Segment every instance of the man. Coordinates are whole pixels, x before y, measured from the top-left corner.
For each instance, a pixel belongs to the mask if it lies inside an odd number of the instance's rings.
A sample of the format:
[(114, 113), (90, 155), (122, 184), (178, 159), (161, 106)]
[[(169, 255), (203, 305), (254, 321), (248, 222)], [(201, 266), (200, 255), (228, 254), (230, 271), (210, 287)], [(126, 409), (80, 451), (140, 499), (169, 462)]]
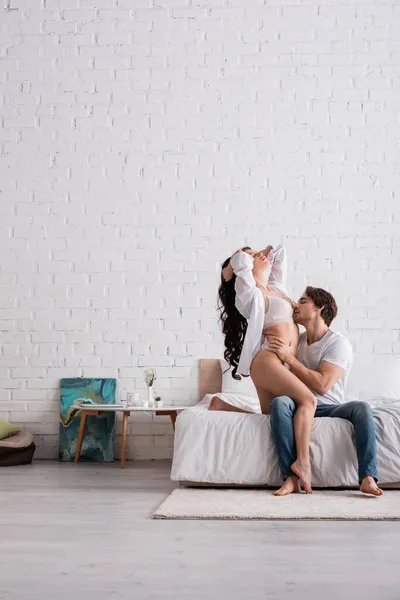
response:
[[(294, 307), (294, 321), (304, 327), (306, 331), (300, 336), (295, 358), (288, 347), (279, 339), (270, 339), (269, 350), (275, 352), (282, 361), (288, 364), (290, 370), (316, 395), (317, 403), (315, 417), (337, 417), (349, 420), (354, 425), (358, 463), (359, 484), (361, 492), (378, 496), (384, 494), (377, 485), (376, 448), (375, 429), (371, 407), (365, 402), (345, 402), (345, 387), (352, 364), (352, 350), (350, 342), (345, 336), (330, 329), (330, 325), (337, 313), (337, 306), (332, 294), (322, 289), (309, 286)], [(278, 455), (280, 469), (284, 484), (275, 494), (281, 496), (300, 491), (298, 478), (292, 473), (290, 467), (296, 461), (296, 448), (292, 421), (296, 408), (294, 401), (285, 395), (271, 400), (271, 428)]]

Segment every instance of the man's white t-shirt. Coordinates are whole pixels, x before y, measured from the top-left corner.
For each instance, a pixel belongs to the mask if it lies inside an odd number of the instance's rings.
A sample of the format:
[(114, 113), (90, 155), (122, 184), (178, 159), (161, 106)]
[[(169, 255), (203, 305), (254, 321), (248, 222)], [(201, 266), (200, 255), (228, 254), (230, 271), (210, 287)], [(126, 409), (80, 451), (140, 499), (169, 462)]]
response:
[(353, 362), (353, 356), (352, 347), (350, 341), (342, 334), (329, 329), (325, 335), (315, 343), (308, 345), (306, 331), (300, 335), (296, 356), (298, 360), (306, 367), (313, 370), (318, 370), (321, 361), (326, 361), (342, 368), (344, 373), (328, 392), (322, 396), (311, 390), (316, 397), (318, 404), (339, 404), (345, 401), (345, 390), (347, 381)]

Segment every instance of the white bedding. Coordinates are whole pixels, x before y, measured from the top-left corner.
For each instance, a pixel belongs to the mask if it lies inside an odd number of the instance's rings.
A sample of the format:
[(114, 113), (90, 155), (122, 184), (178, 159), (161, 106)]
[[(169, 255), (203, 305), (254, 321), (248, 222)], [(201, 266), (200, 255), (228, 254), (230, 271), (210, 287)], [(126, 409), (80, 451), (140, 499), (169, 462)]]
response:
[[(171, 479), (175, 481), (220, 484), (262, 485), (278, 486), (282, 483), (270, 429), (269, 416), (207, 410), (212, 395), (207, 395), (200, 404), (181, 412), (176, 423)], [(313, 486), (318, 487), (357, 486), (357, 464), (352, 425), (343, 419), (329, 418), (319, 418), (314, 420), (310, 451), (313, 469)], [(369, 403), (373, 406), (377, 437), (377, 462), (380, 483), (400, 482), (400, 400), (378, 400)], [(229, 402), (231, 395), (220, 393), (218, 397)]]

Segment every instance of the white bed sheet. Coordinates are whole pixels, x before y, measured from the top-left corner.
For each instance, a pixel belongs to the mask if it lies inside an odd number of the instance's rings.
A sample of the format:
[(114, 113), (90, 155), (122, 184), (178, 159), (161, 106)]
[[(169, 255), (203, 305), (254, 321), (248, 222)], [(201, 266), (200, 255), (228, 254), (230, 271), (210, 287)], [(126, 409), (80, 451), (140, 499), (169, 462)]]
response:
[[(261, 485), (278, 486), (282, 483), (270, 427), (269, 416), (218, 411), (208, 411), (208, 405), (212, 395), (206, 395), (201, 403), (180, 413), (176, 422), (171, 479), (175, 481), (218, 484)], [(358, 481), (356, 452), (353, 440), (353, 427), (347, 420), (332, 418), (319, 418), (314, 420), (310, 450), (313, 470), (313, 486), (318, 487), (356, 486)], [(380, 483), (400, 482), (400, 401), (385, 400), (370, 402), (374, 410), (377, 439), (377, 458), (379, 479)], [(219, 397), (229, 403), (230, 395), (219, 393)]]

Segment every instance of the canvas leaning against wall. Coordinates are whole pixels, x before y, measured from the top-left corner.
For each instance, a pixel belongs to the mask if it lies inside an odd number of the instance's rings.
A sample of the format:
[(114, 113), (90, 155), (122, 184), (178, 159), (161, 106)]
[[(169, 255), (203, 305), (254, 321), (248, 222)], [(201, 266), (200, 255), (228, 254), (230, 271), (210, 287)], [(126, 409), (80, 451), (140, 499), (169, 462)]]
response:
[[(116, 392), (116, 378), (62, 378), (61, 383), (60, 414), (59, 460), (65, 462), (72, 462), (75, 458), (80, 422), (80, 410), (73, 408), (73, 405), (85, 403), (98, 404), (115, 404)], [(80, 461), (97, 462), (112, 462), (114, 458), (115, 430), (115, 413), (105, 412), (98, 415), (88, 415), (80, 457)]]

